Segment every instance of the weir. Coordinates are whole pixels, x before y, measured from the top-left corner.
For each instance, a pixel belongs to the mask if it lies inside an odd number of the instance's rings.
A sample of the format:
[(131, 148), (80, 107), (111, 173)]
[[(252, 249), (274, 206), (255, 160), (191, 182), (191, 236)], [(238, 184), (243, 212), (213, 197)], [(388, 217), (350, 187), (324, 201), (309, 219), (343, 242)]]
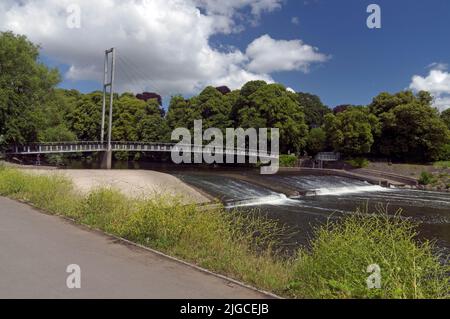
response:
[(247, 174), (246, 181), (223, 175), (191, 173), (176, 175), (189, 184), (201, 190), (222, 201), (227, 209), (256, 213), (274, 220), (289, 228), (293, 228), (293, 236), (287, 243), (307, 245), (313, 233), (314, 227), (339, 218), (346, 215), (354, 215), (358, 210), (363, 214), (382, 213), (397, 214), (401, 209), (401, 215), (419, 224), (419, 239), (437, 240), (438, 246), (446, 251), (450, 251), (450, 194), (408, 189), (386, 188), (366, 182), (340, 176), (287, 175), (265, 176), (265, 185), (277, 185), (276, 188), (301, 189), (305, 192), (306, 196), (289, 197), (282, 192), (278, 192), (258, 184), (251, 183)]
[(216, 173), (212, 176), (210, 175), (196, 174), (178, 175), (182, 180), (200, 189), (225, 202), (227, 207), (237, 207), (267, 205), (290, 205), (295, 204), (295, 199), (300, 199), (305, 196), (327, 196), (362, 193), (367, 192), (379, 192), (388, 191), (388, 189), (357, 180), (335, 176), (262, 176), (254, 174)]

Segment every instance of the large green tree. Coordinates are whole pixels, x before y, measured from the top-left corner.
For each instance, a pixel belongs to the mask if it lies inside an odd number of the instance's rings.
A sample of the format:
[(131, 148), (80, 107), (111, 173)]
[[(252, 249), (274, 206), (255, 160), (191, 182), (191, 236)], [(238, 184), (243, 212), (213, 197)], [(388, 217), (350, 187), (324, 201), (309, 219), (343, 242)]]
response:
[(326, 149), (327, 146), (326, 141), (327, 143), (327, 138), (326, 133), (324, 129), (320, 127), (319, 127), (311, 129), (308, 135), (307, 142), (307, 146), (306, 148), (308, 153), (313, 156)]
[(66, 117), (69, 128), (76, 135), (78, 140), (87, 141), (96, 141), (100, 139), (101, 129), (102, 105), (103, 93), (98, 91), (78, 96), (77, 100), (71, 102), (75, 103)]
[(191, 100), (186, 99), (179, 95), (172, 97), (168, 110), (166, 118), (167, 124), (171, 130), (178, 128), (187, 128), (192, 129), (194, 124), (194, 120), (202, 119), (197, 109), (192, 106)]
[(0, 139), (5, 144), (21, 144), (38, 140), (38, 135), (40, 130), (46, 129), (47, 114), (45, 112), (45, 105), (48, 103), (52, 96), (54, 88), (60, 80), (59, 74), (56, 69), (50, 69), (39, 60), (39, 47), (30, 42), (25, 36), (16, 35), (11, 32), (0, 32)]
[(325, 121), (324, 128), (329, 142), (335, 150), (340, 152), (347, 156), (356, 156), (368, 154), (371, 150), (373, 145), (375, 136), (379, 134), (380, 126), (377, 117), (371, 114), (367, 110), (360, 108), (351, 108), (335, 115), (330, 113), (325, 116)]
[(304, 108), (305, 117), (305, 121), (307, 125), (311, 128), (317, 128), (323, 125), (325, 115), (333, 111), (323, 104), (319, 96), (307, 93), (298, 92), (297, 95), (299, 104)]
[(447, 126), (450, 130), (450, 108), (442, 112), (440, 116), (443, 121)]
[(233, 122), (230, 116), (234, 102), (233, 98), (236, 94), (234, 93), (223, 94), (214, 87), (209, 86), (202, 91), (199, 95), (191, 99), (191, 107), (195, 108), (193, 113), (200, 116), (196, 120), (202, 119), (204, 129), (211, 128), (220, 128), (223, 132), (227, 128), (233, 127)]
[(280, 148), (282, 152), (299, 152), (305, 147), (308, 128), (305, 122), (303, 109), (298, 102), (296, 94), (287, 91), (283, 85), (277, 84), (267, 84), (261, 81), (248, 82), (242, 89), (234, 107), (234, 113), (236, 117), (235, 125), (244, 128), (276, 128), (280, 129)]
[(375, 97), (369, 108), (372, 113), (378, 116), (382, 125), (382, 133), (376, 140), (376, 146), (375, 153), (384, 156), (405, 161), (429, 161), (440, 159), (449, 140), (449, 132), (448, 128), (440, 117), (438, 111), (432, 107), (432, 96), (427, 92), (421, 91), (416, 95), (409, 91), (405, 91), (394, 94), (382, 93)]
[(391, 112), (386, 113), (382, 116), (383, 126), (383, 135), (385, 139), (379, 141), (379, 146), (382, 153), (391, 157), (398, 158), (407, 161), (429, 161), (440, 159), (445, 146), (449, 141), (449, 131), (447, 127), (439, 117), (436, 110), (426, 105), (417, 102), (396, 106)]
[(168, 129), (166, 122), (163, 116), (164, 113), (156, 99), (151, 99), (146, 102), (136, 98), (132, 93), (123, 93), (117, 100), (115, 104), (115, 114), (113, 117), (113, 126), (112, 135), (114, 140), (121, 141), (134, 141), (157, 142), (167, 141)]

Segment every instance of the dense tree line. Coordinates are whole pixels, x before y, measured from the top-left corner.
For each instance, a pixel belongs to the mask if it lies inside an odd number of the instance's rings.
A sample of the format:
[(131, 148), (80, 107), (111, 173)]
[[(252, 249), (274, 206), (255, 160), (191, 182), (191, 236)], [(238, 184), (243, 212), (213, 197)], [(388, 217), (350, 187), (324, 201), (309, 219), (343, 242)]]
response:
[[(281, 152), (313, 155), (321, 151), (338, 151), (348, 157), (371, 156), (404, 161), (429, 161), (450, 159), (450, 109), (440, 114), (432, 105), (432, 96), (426, 92), (413, 93), (409, 91), (400, 92), (395, 94), (381, 93), (368, 106), (340, 105), (333, 110), (323, 104), (318, 96), (307, 93), (293, 93), (280, 84), (270, 84), (263, 81), (250, 81), (239, 90), (232, 91), (225, 87), (207, 87), (197, 95), (187, 99), (179, 95), (171, 97), (167, 112), (163, 109), (161, 97), (154, 93), (133, 94), (129, 93), (115, 94), (112, 139), (120, 141), (154, 141), (169, 142), (172, 130), (179, 127), (193, 128), (194, 120), (202, 119), (204, 129), (214, 127), (224, 130), (229, 127), (256, 128), (280, 128)], [(39, 48), (24, 37), (5, 32), (0, 34), (0, 147), (4, 148), (11, 144), (21, 144), (29, 142), (72, 141), (79, 140), (90, 141), (99, 139), (101, 127), (102, 91), (84, 94), (77, 91), (56, 88), (61, 78), (58, 71), (47, 67), (39, 61)]]

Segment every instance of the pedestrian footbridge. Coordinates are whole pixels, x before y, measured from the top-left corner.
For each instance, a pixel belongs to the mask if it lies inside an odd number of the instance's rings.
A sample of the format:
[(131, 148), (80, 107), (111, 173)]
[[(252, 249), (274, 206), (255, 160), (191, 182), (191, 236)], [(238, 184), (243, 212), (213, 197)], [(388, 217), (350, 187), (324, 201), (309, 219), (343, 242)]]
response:
[(58, 154), (98, 152), (102, 152), (106, 154), (107, 167), (110, 167), (111, 157), (111, 152), (164, 152), (168, 153), (175, 152), (179, 153), (186, 152), (193, 154), (205, 154), (237, 156), (241, 156), (260, 159), (261, 160), (278, 160), (278, 155), (270, 154), (266, 152), (261, 152), (257, 150), (242, 148), (223, 148), (211, 146), (205, 146), (189, 144), (160, 143), (146, 142), (120, 142), (122, 141), (111, 142), (110, 147), (107, 142), (93, 141), (79, 141), (75, 142), (34, 143), (24, 145), (11, 146), (6, 153), (9, 155), (35, 155)]

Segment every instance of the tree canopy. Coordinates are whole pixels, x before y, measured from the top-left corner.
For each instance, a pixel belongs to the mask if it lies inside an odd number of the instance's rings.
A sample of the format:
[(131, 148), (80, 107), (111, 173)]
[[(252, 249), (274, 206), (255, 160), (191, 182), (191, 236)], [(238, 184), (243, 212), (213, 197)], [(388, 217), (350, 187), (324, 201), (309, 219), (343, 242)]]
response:
[(442, 121), (446, 124), (449, 129), (450, 129), (450, 108), (446, 110), (441, 113), (441, 117)]
[(235, 126), (245, 128), (276, 128), (280, 129), (280, 149), (285, 152), (289, 151), (298, 153), (305, 147), (308, 128), (305, 123), (303, 107), (299, 104), (296, 94), (291, 93), (282, 84), (268, 84), (262, 81), (254, 81), (246, 84), (241, 91), (234, 108), (234, 112), (236, 116)]
[(52, 89), (59, 83), (60, 79), (58, 71), (47, 67), (39, 61), (39, 47), (28, 41), (25, 36), (16, 35), (10, 32), (0, 32), (0, 138), (5, 144), (18, 143), (23, 143), (27, 141), (34, 141), (38, 139), (39, 131), (47, 127), (48, 123), (44, 106), (52, 96)]
[(407, 161), (433, 161), (441, 158), (443, 149), (449, 142), (449, 130), (445, 123), (440, 117), (438, 111), (431, 106), (432, 100), (431, 95), (427, 92), (419, 92), (416, 96), (410, 91), (404, 91), (392, 95), (388, 93), (382, 93), (374, 99), (369, 108), (372, 114), (376, 115), (380, 119), (381, 125), (381, 133), (375, 142), (377, 146), (375, 153), (392, 158)]
[(354, 108), (350, 108), (335, 115), (330, 113), (325, 116), (325, 123), (324, 127), (328, 140), (335, 150), (349, 156), (367, 155), (371, 151), (376, 136), (380, 131), (379, 121), (375, 115), (369, 113), (367, 109)]
[(307, 93), (297, 93), (298, 101), (301, 106), (303, 106), (305, 115), (305, 121), (307, 125), (311, 128), (317, 128), (322, 126), (324, 122), (324, 118), (326, 114), (330, 113), (332, 111), (328, 107), (323, 104), (319, 96)]
[[(332, 110), (323, 104), (319, 96), (303, 92), (293, 93), (280, 84), (261, 81), (250, 81), (239, 90), (232, 91), (226, 86), (208, 86), (198, 94), (188, 98), (178, 95), (172, 97), (166, 111), (162, 105), (162, 98), (159, 94), (146, 92), (136, 95), (132, 93), (114, 94), (113, 140), (128, 141), (169, 142), (171, 130), (182, 127), (192, 130), (195, 120), (202, 120), (204, 129), (215, 127), (223, 131), (227, 128), (280, 128), (280, 151), (300, 154), (306, 152), (313, 155), (323, 150), (336, 150), (348, 157), (366, 155), (394, 159), (402, 161), (431, 161), (441, 159), (450, 159), (450, 109), (440, 113), (432, 106), (433, 98), (428, 92), (403, 91), (393, 94), (382, 92), (368, 106), (340, 105)], [(59, 72), (44, 65), (39, 58), (39, 48), (24, 37), (8, 32), (0, 32), (0, 148), (10, 144), (22, 144), (32, 142), (91, 141), (100, 139), (103, 93), (99, 91), (88, 93), (57, 88), (60, 78)], [(107, 111), (105, 132), (109, 122)]]

